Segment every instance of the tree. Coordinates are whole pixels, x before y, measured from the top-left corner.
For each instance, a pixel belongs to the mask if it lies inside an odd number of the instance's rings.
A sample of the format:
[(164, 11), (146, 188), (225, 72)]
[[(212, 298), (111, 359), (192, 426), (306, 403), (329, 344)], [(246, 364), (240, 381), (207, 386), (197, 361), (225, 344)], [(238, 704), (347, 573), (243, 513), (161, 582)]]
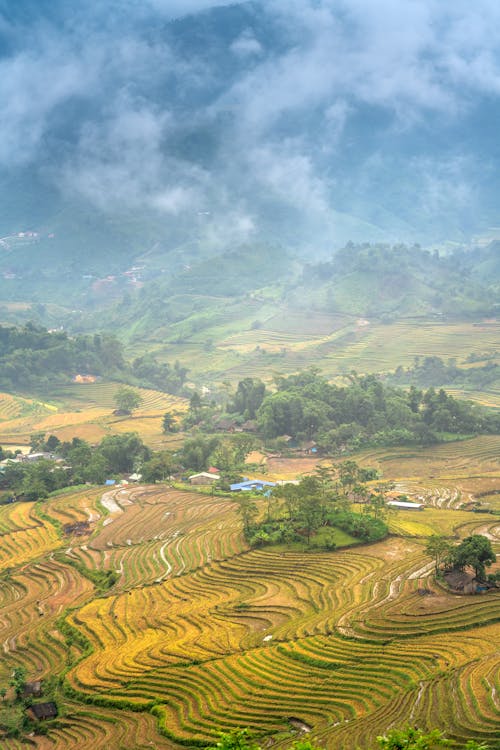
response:
[(220, 738), (216, 745), (217, 750), (260, 750), (259, 746), (252, 740), (251, 730), (247, 729), (236, 729), (226, 733), (220, 733)]
[(364, 506), (364, 511), (377, 519), (385, 516), (387, 509), (384, 492), (376, 488), (379, 491), (366, 493), (366, 503)]
[(174, 459), (172, 454), (168, 452), (161, 452), (159, 453), (155, 453), (150, 460), (145, 462), (141, 468), (142, 480), (146, 483), (154, 483), (158, 481), (164, 481), (170, 477), (178, 468), (177, 464)]
[(266, 393), (265, 385), (260, 379), (248, 377), (239, 382), (233, 401), (229, 408), (230, 412), (237, 412), (242, 415), (247, 419), (255, 419), (257, 411), (261, 405), (265, 397)]
[(101, 484), (104, 482), (109, 471), (109, 467), (107, 459), (102, 454), (97, 451), (94, 451), (88, 461), (82, 468), (78, 476), (85, 482), (89, 482), (93, 484)]
[(180, 454), (180, 460), (184, 467), (198, 471), (206, 470), (209, 457), (218, 445), (218, 439), (209, 437), (205, 438), (203, 435), (198, 435), (185, 441), (184, 445)]
[(485, 580), (485, 568), (490, 566), (496, 560), (496, 556), (492, 548), (490, 540), (483, 535), (475, 534), (468, 537), (464, 538), (458, 546), (451, 548), (450, 552), (448, 556), (448, 560), (455, 569), (463, 570), (468, 566), (474, 568), (475, 576), (478, 580)]
[(16, 667), (13, 671), (11, 681), (10, 679), (10, 684), (14, 689), (16, 695), (16, 699), (19, 700), (22, 698), (25, 689), (27, 672), (25, 667)]
[(53, 453), (57, 450), (61, 443), (57, 436), (50, 434), (45, 444), (45, 446), (46, 450)]
[(341, 463), (338, 467), (340, 482), (346, 493), (355, 485), (356, 485), (359, 479), (359, 466), (354, 460), (349, 460)]
[(45, 433), (40, 431), (30, 435), (30, 446), (33, 452), (42, 451), (45, 446)]
[(189, 408), (194, 414), (198, 413), (202, 406), (202, 400), (199, 394), (195, 391), (192, 395), (190, 399), (190, 403)]
[(177, 424), (175, 416), (172, 412), (166, 412), (163, 416), (162, 423), (162, 429), (165, 434), (177, 432), (178, 430)]
[(383, 750), (434, 750), (439, 747), (448, 746), (452, 743), (444, 737), (442, 732), (436, 729), (432, 730), (427, 733), (420, 729), (409, 727), (403, 730), (395, 729), (388, 732), (386, 735), (377, 737), (378, 746)]
[(101, 442), (98, 449), (101, 455), (106, 459), (108, 471), (115, 473), (130, 472), (139, 467), (142, 463), (150, 458), (150, 451), (144, 444), (137, 433), (125, 433), (121, 435), (114, 435), (106, 436)]
[(140, 406), (142, 402), (142, 398), (136, 390), (132, 388), (124, 386), (119, 389), (114, 395), (114, 400), (118, 410), (129, 414)]
[(300, 515), (300, 519), (303, 523), (308, 545), (310, 543), (311, 535), (318, 530), (321, 524), (322, 516), (322, 505), (318, 496), (307, 494), (301, 498), (299, 511)]
[(258, 511), (257, 506), (253, 499), (245, 492), (243, 492), (240, 497), (238, 497), (236, 501), (238, 504), (237, 512), (241, 515), (245, 534), (249, 533), (253, 522), (257, 515)]
[(437, 574), (441, 562), (443, 561), (450, 552), (451, 546), (450, 542), (442, 535), (432, 535), (428, 540), (425, 550), (426, 553), (435, 560), (435, 570)]

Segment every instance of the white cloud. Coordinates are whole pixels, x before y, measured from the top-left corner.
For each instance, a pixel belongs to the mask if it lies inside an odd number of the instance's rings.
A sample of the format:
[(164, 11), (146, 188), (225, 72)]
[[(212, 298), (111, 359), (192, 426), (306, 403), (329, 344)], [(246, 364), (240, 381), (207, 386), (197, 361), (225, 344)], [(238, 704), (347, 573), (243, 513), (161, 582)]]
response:
[[(437, 0), (269, 0), (243, 5), (242, 24), (214, 55), (202, 44), (183, 52), (182, 45), (170, 42), (167, 20), (234, 3), (205, 0), (112, 0), (105, 4), (95, 1), (67, 8), (66, 23), (56, 28), (45, 21), (20, 30), (0, 19), (0, 30), (15, 37), (14, 51), (0, 60), (0, 165), (11, 168), (43, 156), (69, 105), (77, 106), (79, 119), (72, 122), (71, 146), (51, 153), (55, 181), (101, 208), (115, 210), (118, 206), (146, 207), (173, 217), (206, 204), (216, 217), (206, 224), (213, 241), (224, 236), (250, 237), (260, 229), (259, 209), (267, 197), (326, 227), (335, 220), (335, 202), (332, 197), (339, 182), (350, 183), (337, 164), (348, 147), (356, 155), (356, 134), (351, 125), (362, 112), (381, 112), (380, 136), (410, 134), (418, 127), (432, 131), (431, 121), (448, 124), (465, 115), (481, 95), (497, 98), (500, 93), (500, 4), (491, 0), (444, 2)], [(464, 206), (470, 193), (471, 161), (451, 154), (433, 176), (431, 162), (424, 157), (408, 157), (427, 202), (420, 207), (424, 213), (453, 203)], [(376, 181), (375, 152), (383, 159), (383, 144), (376, 143), (358, 161), (367, 163), (366, 194), (370, 179)], [(204, 136), (214, 152), (202, 145)]]
[(261, 43), (258, 40), (250, 29), (246, 29), (234, 40), (230, 46), (231, 51), (242, 58), (254, 56), (260, 54), (263, 50)]

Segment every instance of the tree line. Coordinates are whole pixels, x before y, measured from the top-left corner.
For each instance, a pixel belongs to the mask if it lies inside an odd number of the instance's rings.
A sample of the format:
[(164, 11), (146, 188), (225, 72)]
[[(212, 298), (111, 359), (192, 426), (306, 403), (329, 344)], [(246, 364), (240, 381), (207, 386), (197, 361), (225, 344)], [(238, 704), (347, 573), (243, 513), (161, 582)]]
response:
[[(442, 747), (453, 747), (459, 750), (488, 750), (488, 745), (470, 739), (463, 745), (458, 745), (445, 737), (444, 733), (438, 729), (426, 730), (408, 725), (403, 728), (392, 728), (384, 734), (376, 738), (376, 747), (380, 750), (435, 750)], [(236, 729), (228, 732), (221, 732), (219, 741), (212, 747), (206, 750), (262, 750), (248, 729)], [(322, 750), (322, 748), (313, 741), (306, 738), (296, 739), (286, 750)]]
[(413, 386), (408, 390), (386, 385), (375, 375), (360, 376), (354, 373), (349, 376), (350, 384), (343, 386), (332, 385), (314, 367), (297, 374), (275, 378), (275, 392), (269, 392), (258, 378), (247, 378), (239, 383), (234, 397), (227, 410), (236, 414), (242, 419), (255, 419), (258, 432), (267, 440), (285, 436), (299, 442), (314, 439), (321, 448), (328, 452), (357, 449), (368, 446), (390, 445), (428, 445), (439, 442), (451, 435), (465, 435), (500, 432), (500, 415), (483, 409), (466, 401), (453, 398), (442, 389), (437, 391), (433, 388), (422, 390)]
[(170, 393), (177, 394), (181, 392), (187, 376), (187, 369), (176, 362), (172, 365), (165, 362), (158, 362), (153, 355), (147, 354), (136, 358), (130, 363), (125, 360), (122, 344), (112, 335), (102, 334), (69, 336), (65, 331), (51, 331), (30, 322), (21, 327), (0, 326), (0, 358), (2, 362), (0, 377), (0, 390), (9, 391), (23, 390), (47, 392), (55, 383), (68, 383), (77, 373), (85, 373), (154, 388)]
[(446, 363), (439, 356), (430, 356), (428, 357), (415, 357), (412, 367), (404, 368), (399, 366), (394, 373), (387, 376), (389, 382), (396, 385), (412, 385), (425, 388), (449, 385), (467, 387), (478, 389), (486, 388), (496, 381), (500, 380), (500, 367), (495, 361), (490, 361), (479, 367), (468, 368), (458, 367), (455, 358), (449, 358)]

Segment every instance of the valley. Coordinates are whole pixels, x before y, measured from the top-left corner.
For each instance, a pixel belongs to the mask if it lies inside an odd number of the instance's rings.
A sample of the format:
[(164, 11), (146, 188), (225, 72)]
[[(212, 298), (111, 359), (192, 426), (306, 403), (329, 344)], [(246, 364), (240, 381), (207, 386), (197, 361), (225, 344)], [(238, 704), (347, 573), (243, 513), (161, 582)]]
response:
[(499, 218), (500, 4), (487, 0), (441, 4), (432, 0), (117, 0), (0, 0), (0, 750), (500, 750), (500, 222)]

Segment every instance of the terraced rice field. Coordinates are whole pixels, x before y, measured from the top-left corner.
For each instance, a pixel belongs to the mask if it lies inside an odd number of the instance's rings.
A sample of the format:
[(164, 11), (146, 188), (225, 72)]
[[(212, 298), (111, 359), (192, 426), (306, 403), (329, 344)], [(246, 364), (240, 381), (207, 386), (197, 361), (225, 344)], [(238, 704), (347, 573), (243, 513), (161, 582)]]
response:
[[(475, 531), (487, 534), (500, 553), (500, 522), (494, 517), (461, 509), (463, 499), (494, 491), (500, 481), (498, 439), (480, 438), (421, 452), (381, 451), (364, 454), (362, 463), (384, 467), (384, 478), (394, 478), (409, 495), (423, 497), (427, 507), (421, 514), (394, 513), (389, 520), (394, 535), (381, 543), (327, 553), (247, 549), (233, 498), (213, 497), (166, 487), (88, 488), (55, 496), (41, 505), (22, 503), (0, 507), (0, 647), (0, 683), (6, 683), (14, 666), (26, 666), (30, 679), (62, 677), (64, 686), (56, 695), (64, 716), (44, 737), (5, 741), (5, 750), (36, 748), (173, 748), (178, 743), (214, 743), (219, 729), (247, 726), (281, 747), (298, 735), (292, 717), (310, 727), (312, 737), (325, 748), (372, 748), (376, 736), (390, 727), (410, 723), (429, 728), (437, 726), (459, 741), (474, 737), (497, 747), (500, 710), (500, 591), (481, 596), (458, 596), (443, 589), (433, 578), (433, 563), (424, 553), (425, 538), (436, 531), (458, 539)], [(112, 588), (97, 591), (90, 578), (99, 570), (117, 573)], [(82, 535), (62, 533), (64, 524), (89, 523)], [(274, 469), (284, 476), (299, 464), (285, 461)]]
[[(460, 365), (470, 353), (480, 354), (497, 350), (500, 333), (499, 321), (467, 322), (451, 322), (434, 319), (407, 319), (386, 325), (374, 320), (357, 319), (353, 316), (331, 315), (315, 313), (300, 314), (296, 311), (279, 310), (275, 308), (274, 314), (259, 319), (260, 328), (251, 327), (252, 318), (243, 320), (235, 317), (230, 327), (214, 325), (210, 330), (182, 338), (182, 343), (170, 342), (164, 353), (170, 361), (178, 359), (189, 367), (192, 377), (201, 378), (206, 382), (228, 379), (233, 383), (246, 376), (270, 380), (276, 372), (289, 373), (311, 365), (318, 366), (327, 376), (334, 377), (354, 369), (361, 373), (384, 372), (412, 364), (415, 356), (438, 356), (444, 359), (454, 357)], [(481, 403), (500, 406), (498, 384), (494, 384), (483, 393), (465, 393), (465, 398), (473, 398)], [(199, 344), (207, 338), (212, 342), (213, 348), (203, 358), (199, 358)]]
[(0, 394), (0, 445), (27, 444), (32, 433), (39, 432), (56, 435), (60, 440), (70, 440), (74, 437), (79, 437), (91, 443), (98, 443), (105, 435), (136, 431), (140, 433), (144, 440), (155, 448), (163, 445), (165, 437), (162, 432), (162, 416), (167, 411), (181, 413), (187, 410), (187, 400), (150, 389), (136, 388), (142, 399), (141, 406), (131, 416), (119, 417), (112, 414), (115, 408), (114, 395), (121, 385), (117, 383), (98, 382), (91, 384), (73, 384), (59, 387), (51, 396), (51, 403), (32, 402), (5, 394)]
[(410, 365), (416, 356), (438, 356), (444, 359), (455, 357), (461, 363), (465, 353), (477, 353), (497, 349), (500, 333), (500, 323), (496, 321), (482, 324), (461, 322), (452, 324), (438, 321), (403, 321), (387, 325), (371, 324), (357, 329), (355, 338), (340, 345), (334, 341), (323, 346), (322, 353), (325, 358), (324, 369), (328, 372), (344, 360), (348, 363), (350, 369), (355, 369), (361, 372), (377, 372), (390, 370), (400, 365)]

